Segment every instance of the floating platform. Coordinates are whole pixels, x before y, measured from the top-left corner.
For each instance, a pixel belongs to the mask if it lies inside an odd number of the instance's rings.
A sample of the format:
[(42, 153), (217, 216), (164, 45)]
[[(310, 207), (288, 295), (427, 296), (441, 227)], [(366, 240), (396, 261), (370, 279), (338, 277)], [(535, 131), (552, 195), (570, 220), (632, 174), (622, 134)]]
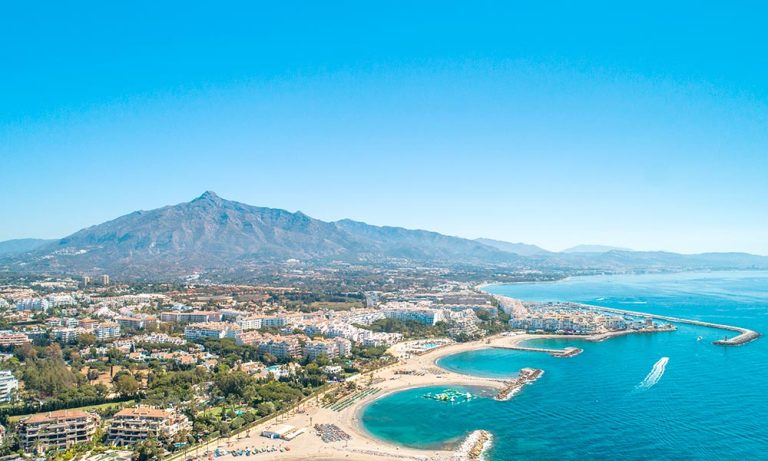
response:
[(468, 392), (463, 392), (453, 389), (448, 389), (442, 392), (433, 394), (434, 393), (428, 393), (423, 395), (424, 398), (445, 402), (456, 403), (462, 403), (466, 402), (475, 398), (475, 396)]

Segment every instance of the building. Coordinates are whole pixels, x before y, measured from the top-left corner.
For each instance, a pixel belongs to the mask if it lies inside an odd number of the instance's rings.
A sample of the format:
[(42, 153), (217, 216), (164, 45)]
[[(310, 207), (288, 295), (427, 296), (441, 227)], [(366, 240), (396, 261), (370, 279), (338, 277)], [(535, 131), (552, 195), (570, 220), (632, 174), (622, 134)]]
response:
[(107, 438), (108, 443), (120, 446), (133, 445), (149, 438), (168, 440), (181, 431), (190, 428), (190, 423), (186, 417), (173, 411), (144, 407), (124, 409), (115, 414), (109, 426)]
[(257, 330), (262, 328), (262, 317), (258, 316), (251, 317), (242, 317), (238, 318), (236, 322), (241, 329), (242, 330)]
[(288, 322), (284, 316), (276, 316), (266, 317), (266, 316), (261, 318), (261, 328), (279, 328), (285, 326)]
[(69, 306), (73, 306), (77, 305), (77, 302), (73, 296), (64, 294), (66, 295), (52, 295), (47, 298), (50, 308), (55, 308)]
[(178, 323), (193, 323), (216, 322), (220, 322), (222, 319), (222, 315), (220, 312), (210, 311), (194, 311), (182, 312), (172, 311), (170, 312), (164, 312), (160, 313), (160, 320), (165, 322)]
[(404, 321), (414, 321), (428, 325), (433, 325), (441, 321), (445, 321), (447, 320), (445, 312), (443, 310), (431, 309), (399, 309), (397, 310), (390, 310), (384, 311), (384, 315), (388, 318)]
[(46, 312), (50, 306), (50, 304), (48, 300), (40, 298), (27, 298), (17, 301), (15, 306), (17, 311), (35, 311)]
[(97, 415), (79, 410), (62, 410), (32, 415), (20, 421), (18, 428), (20, 446), (26, 451), (33, 452), (40, 450), (45, 451), (51, 448), (65, 448), (90, 441), (98, 426), (100, 420)]
[(12, 371), (4, 370), (0, 372), (0, 401), (4, 402), (8, 402), (11, 400), (13, 393), (18, 387), (19, 384), (17, 379), (13, 376)]
[(92, 283), (92, 280), (90, 276), (83, 276), (82, 279), (82, 283), (83, 287), (86, 287)]
[(110, 276), (105, 274), (101, 276), (101, 284), (104, 286), (108, 286), (110, 283)]
[(89, 331), (93, 331), (99, 323), (98, 320), (88, 318), (79, 320), (78, 325), (82, 328)]
[(332, 340), (313, 340), (307, 342), (304, 346), (303, 351), (304, 357), (313, 360), (322, 355), (324, 355), (330, 359), (340, 356), (337, 343)]
[(50, 335), (51, 339), (63, 343), (72, 343), (76, 341), (78, 337), (80, 332), (78, 328), (64, 327), (56, 327), (51, 330)]
[(193, 340), (201, 338), (208, 338), (221, 339), (228, 336), (233, 336), (240, 328), (236, 325), (231, 323), (219, 322), (206, 322), (204, 323), (194, 323), (185, 327), (185, 338), (188, 340)]
[(249, 345), (257, 348), (262, 353), (268, 353), (280, 359), (298, 358), (301, 355), (302, 349), (297, 337), (293, 336), (276, 336), (268, 334), (260, 334), (259, 332), (251, 331), (249, 332), (241, 332), (235, 335), (235, 340), (238, 345)]
[(8, 330), (0, 331), (0, 347), (4, 347), (20, 345), (32, 342), (26, 334), (22, 333), (15, 332)]
[(346, 338), (340, 337), (333, 339), (336, 343), (338, 351), (338, 355), (341, 357), (346, 357), (351, 354), (352, 346), (352, 342)]
[(135, 317), (121, 316), (114, 319), (122, 328), (132, 330), (139, 330), (143, 329), (157, 325), (157, 318), (153, 316), (139, 317)]
[(121, 333), (121, 328), (119, 323), (113, 322), (103, 322), (96, 325), (93, 331), (97, 338), (97, 339), (101, 341), (120, 337)]
[(276, 439), (291, 440), (306, 431), (302, 428), (297, 429), (296, 427), (286, 424), (281, 424), (268, 429), (263, 430), (261, 434), (264, 437), (271, 439)]

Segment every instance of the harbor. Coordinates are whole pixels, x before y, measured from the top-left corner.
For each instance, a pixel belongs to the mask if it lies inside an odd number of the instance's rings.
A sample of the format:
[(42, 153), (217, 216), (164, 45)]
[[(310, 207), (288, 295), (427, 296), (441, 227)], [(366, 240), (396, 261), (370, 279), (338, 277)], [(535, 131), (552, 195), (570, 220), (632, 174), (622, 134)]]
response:
[(761, 335), (756, 331), (736, 326), (675, 317), (635, 311), (582, 304), (581, 306), (588, 309), (638, 317), (648, 317), (669, 322), (687, 324), (736, 332), (739, 334), (731, 338), (725, 337), (724, 339), (713, 341), (713, 344), (725, 346), (739, 346), (758, 339)]

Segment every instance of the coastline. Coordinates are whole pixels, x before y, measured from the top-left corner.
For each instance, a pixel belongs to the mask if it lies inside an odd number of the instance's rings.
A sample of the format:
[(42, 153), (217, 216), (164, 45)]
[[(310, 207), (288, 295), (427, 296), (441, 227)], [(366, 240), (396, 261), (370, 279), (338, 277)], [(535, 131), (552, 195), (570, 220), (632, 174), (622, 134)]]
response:
[[(372, 402), (397, 392), (409, 389), (439, 385), (492, 388), (501, 393), (515, 382), (514, 378), (505, 379), (482, 377), (457, 373), (439, 367), (435, 364), (443, 357), (459, 353), (490, 348), (517, 349), (522, 342), (534, 339), (553, 338), (589, 340), (590, 337), (567, 335), (501, 334), (466, 343), (455, 343), (433, 349), (419, 355), (407, 354), (408, 343), (400, 343), (390, 347), (389, 352), (399, 359), (397, 363), (375, 371), (356, 376), (352, 381), (377, 390), (363, 396), (339, 411), (323, 407), (319, 398), (275, 421), (254, 427), (245, 437), (223, 440), (217, 445), (227, 450), (269, 446), (288, 447), (290, 451), (253, 455), (248, 459), (263, 460), (269, 459), (300, 460), (311, 459), (364, 461), (383, 460), (454, 461), (460, 459), (479, 459), (475, 458), (460, 457), (460, 448), (472, 433), (468, 434), (458, 446), (452, 449), (424, 449), (401, 446), (378, 438), (367, 431), (362, 423), (361, 417), (366, 407)], [(306, 433), (291, 441), (279, 441), (266, 439), (258, 435), (264, 430), (277, 424), (286, 424), (307, 429)], [(318, 424), (332, 424), (351, 437), (348, 441), (324, 443), (313, 428)], [(230, 453), (215, 459), (225, 461), (235, 458)], [(509, 398), (523, 390), (521, 385)]]
[[(559, 349), (530, 347), (521, 344), (531, 339), (561, 339), (599, 342), (625, 335), (676, 331), (677, 327), (671, 326), (649, 329), (613, 331), (590, 335), (503, 333), (467, 343), (452, 343), (414, 354), (409, 342), (398, 343), (387, 351), (399, 361), (376, 371), (352, 377), (349, 381), (357, 383), (364, 390), (355, 392), (349, 403), (336, 410), (320, 404), (320, 396), (302, 408), (295, 408), (285, 417), (253, 428), (244, 439), (226, 440), (218, 444), (228, 450), (241, 448), (272, 446), (285, 447), (291, 451), (252, 455), (256, 459), (274, 459), (297, 460), (309, 459), (365, 461), (382, 460), (450, 461), (479, 458), (490, 443), (492, 435), (488, 432), (479, 456), (470, 458), (462, 448), (473, 444), (473, 452), (477, 454), (477, 445), (469, 442), (471, 437), (477, 437), (482, 428), (467, 435), (455, 449), (425, 449), (402, 446), (380, 439), (368, 432), (362, 423), (363, 412), (371, 402), (404, 390), (437, 385), (483, 387), (497, 390), (502, 399), (512, 398), (525, 387), (520, 380), (483, 377), (457, 373), (437, 366), (438, 360), (449, 355), (491, 348), (510, 349), (546, 353), (559, 357), (573, 357), (583, 351), (574, 347)], [(277, 424), (287, 424), (308, 430), (295, 442), (267, 440), (259, 436), (261, 431)], [(348, 440), (328, 443), (322, 441), (315, 429), (316, 424), (329, 425), (348, 435)], [(757, 335), (754, 331), (731, 326), (667, 317), (671, 321), (696, 324)], [(489, 293), (503, 306), (513, 312), (522, 301), (511, 297)], [(642, 315), (665, 319), (666, 317), (632, 311), (620, 311), (634, 315)], [(230, 454), (216, 458), (225, 461), (235, 458)], [(613, 310), (609, 308), (584, 305), (591, 308)], [(537, 372), (536, 380), (545, 370), (531, 370)]]

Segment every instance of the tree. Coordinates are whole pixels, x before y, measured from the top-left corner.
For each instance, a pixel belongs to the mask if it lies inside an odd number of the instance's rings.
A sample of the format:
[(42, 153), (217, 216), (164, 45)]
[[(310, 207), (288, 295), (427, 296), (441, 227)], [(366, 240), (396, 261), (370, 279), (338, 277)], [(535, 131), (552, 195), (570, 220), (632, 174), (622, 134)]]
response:
[(77, 343), (79, 347), (84, 348), (89, 347), (96, 344), (97, 338), (94, 334), (90, 333), (83, 333), (78, 335), (77, 339)]
[(132, 457), (133, 461), (153, 461), (162, 459), (163, 451), (156, 441), (152, 440), (147, 440), (138, 444), (134, 447), (134, 451)]
[(139, 384), (137, 380), (131, 375), (127, 373), (119, 373), (114, 382), (115, 391), (124, 396), (131, 396), (137, 393), (139, 388)]
[(87, 373), (87, 380), (92, 381), (97, 380), (100, 374), (98, 370), (91, 368), (90, 367)]

